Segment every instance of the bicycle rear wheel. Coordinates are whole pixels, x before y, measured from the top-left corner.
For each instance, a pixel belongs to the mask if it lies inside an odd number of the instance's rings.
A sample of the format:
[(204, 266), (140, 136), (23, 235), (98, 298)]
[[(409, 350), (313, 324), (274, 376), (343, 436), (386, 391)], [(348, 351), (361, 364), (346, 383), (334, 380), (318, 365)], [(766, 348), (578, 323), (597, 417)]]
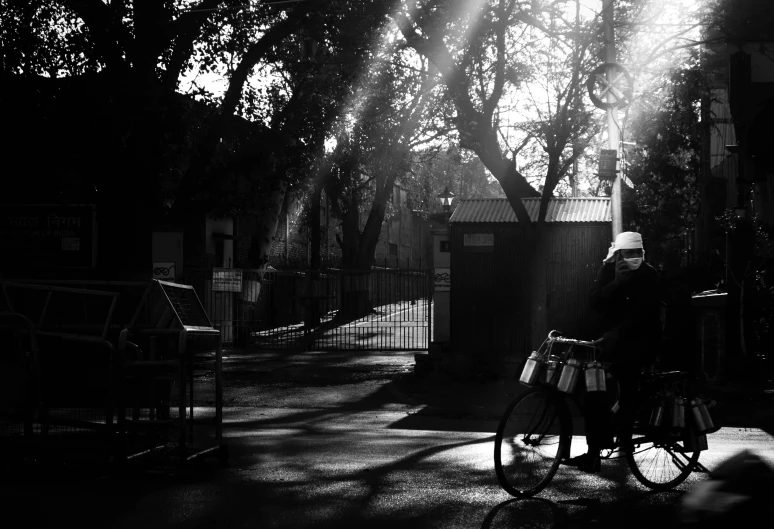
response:
[(633, 474), (643, 485), (658, 491), (668, 490), (682, 483), (693, 470), (700, 456), (699, 450), (693, 452), (685, 450), (683, 440), (670, 438), (665, 435), (656, 435), (637, 432), (629, 428), (624, 447), (628, 464)]
[(571, 426), (571, 417), (563, 397), (555, 391), (541, 388), (529, 389), (513, 401), (506, 410), (498, 426), (495, 443), (495, 468), (498, 480), (502, 488), (515, 497), (529, 497), (538, 493), (550, 482), (557, 470), (563, 451), (568, 444)]

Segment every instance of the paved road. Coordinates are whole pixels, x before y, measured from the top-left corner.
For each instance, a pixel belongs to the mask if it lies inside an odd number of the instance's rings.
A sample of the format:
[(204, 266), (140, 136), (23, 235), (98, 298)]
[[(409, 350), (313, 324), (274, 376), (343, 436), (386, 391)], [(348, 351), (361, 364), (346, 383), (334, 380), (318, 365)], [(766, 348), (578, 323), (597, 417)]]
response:
[[(494, 421), (470, 419), (475, 415), (436, 413), (441, 395), (427, 388), (407, 394), (413, 355), (408, 353), (324, 353), (247, 355), (230, 352), (226, 358), (229, 408), (225, 412), (226, 432), (232, 452), (230, 468), (221, 469), (207, 463), (182, 476), (154, 473), (73, 485), (65, 478), (8, 485), (0, 492), (5, 513), (22, 514), (32, 527), (59, 526), (139, 528), (169, 527), (288, 528), (380, 527), (423, 528), (529, 528), (610, 526), (669, 527), (680, 493), (705, 476), (694, 474), (678, 492), (652, 494), (635, 482), (622, 462), (609, 462), (600, 475), (588, 475), (563, 466), (550, 487), (538, 499), (513, 502), (497, 485), (492, 464)], [(744, 445), (774, 462), (772, 437), (758, 428), (726, 428), (710, 437), (710, 449), (700, 459), (710, 470)], [(458, 396), (482, 403), (489, 385), (471, 382), (479, 387), (457, 385)], [(199, 414), (210, 413), (207, 377), (200, 378)]]
[[(77, 514), (78, 521), (88, 527), (88, 515), (100, 512), (93, 501), (112, 506), (115, 528), (179, 527), (264, 527), (291, 528), (364, 527), (469, 528), (473, 527), (514, 528), (584, 527), (592, 521), (609, 522), (612, 527), (626, 519), (626, 527), (652, 527), (656, 521), (667, 528), (680, 493), (650, 494), (633, 480), (623, 464), (609, 464), (600, 475), (588, 475), (563, 466), (550, 487), (537, 499), (515, 502), (497, 486), (492, 467), (493, 423), (486, 421), (462, 421), (419, 416), (395, 405), (385, 404), (364, 411), (337, 407), (231, 408), (226, 415), (229, 439), (233, 453), (230, 469), (214, 470), (209, 466), (185, 479), (148, 475), (90, 490), (85, 503), (82, 492), (49, 491), (53, 500), (48, 521), (72, 519), (75, 505), (89, 506), (90, 512)], [(711, 449), (701, 459), (710, 469), (738, 450), (741, 443), (772, 459), (772, 436), (755, 430), (728, 429), (711, 436)], [(704, 476), (695, 474), (679, 490), (685, 490)]]

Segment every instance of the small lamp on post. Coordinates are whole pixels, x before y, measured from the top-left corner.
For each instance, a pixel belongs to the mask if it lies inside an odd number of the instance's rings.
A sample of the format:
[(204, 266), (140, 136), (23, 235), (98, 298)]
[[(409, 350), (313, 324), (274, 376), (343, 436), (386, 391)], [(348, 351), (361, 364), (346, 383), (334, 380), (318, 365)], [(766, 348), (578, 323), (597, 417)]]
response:
[(448, 186), (446, 186), (444, 192), (438, 195), (441, 200), (443, 207), (445, 214), (446, 212), (447, 220), (450, 216), (450, 209), (452, 201), (455, 196), (452, 192), (449, 191)]

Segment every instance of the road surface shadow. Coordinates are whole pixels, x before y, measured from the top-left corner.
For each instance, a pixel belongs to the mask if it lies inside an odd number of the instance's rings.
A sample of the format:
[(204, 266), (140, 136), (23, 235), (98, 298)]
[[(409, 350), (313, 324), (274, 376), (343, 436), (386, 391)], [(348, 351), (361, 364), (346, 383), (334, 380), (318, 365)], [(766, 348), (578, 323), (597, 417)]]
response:
[(536, 527), (556, 529), (567, 527), (567, 513), (557, 504), (549, 500), (538, 498), (529, 498), (523, 499), (513, 498), (497, 505), (489, 512), (481, 525), (481, 529), (510, 528), (514, 529), (531, 527)]
[(682, 491), (670, 491), (662, 492), (649, 491), (606, 502), (599, 498), (578, 498), (556, 502), (542, 498), (513, 498), (496, 505), (487, 515), (481, 525), (481, 529), (512, 528), (510, 529), (539, 527), (548, 529), (619, 528), (624, 527), (631, 529), (659, 527), (661, 529), (669, 529), (682, 527), (676, 514), (675, 504), (679, 501)]

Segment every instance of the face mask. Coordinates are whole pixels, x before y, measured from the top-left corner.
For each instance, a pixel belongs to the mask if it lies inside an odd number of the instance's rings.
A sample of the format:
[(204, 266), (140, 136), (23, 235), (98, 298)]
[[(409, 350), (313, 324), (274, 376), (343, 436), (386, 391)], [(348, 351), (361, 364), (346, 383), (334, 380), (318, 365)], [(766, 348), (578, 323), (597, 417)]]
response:
[(643, 260), (642, 258), (624, 258), (625, 263), (626, 263), (630, 270), (637, 270), (640, 266), (642, 264)]

